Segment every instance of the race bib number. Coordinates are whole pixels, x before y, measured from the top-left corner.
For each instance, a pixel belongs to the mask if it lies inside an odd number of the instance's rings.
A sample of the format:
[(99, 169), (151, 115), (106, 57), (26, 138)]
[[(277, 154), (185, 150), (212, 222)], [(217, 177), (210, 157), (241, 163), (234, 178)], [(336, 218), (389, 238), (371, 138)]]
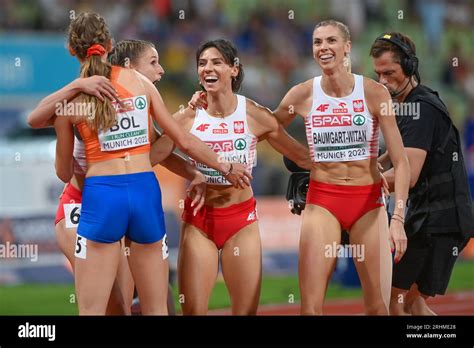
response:
[(114, 151), (126, 149), (149, 144), (149, 126), (148, 103), (145, 95), (124, 99), (122, 99), (122, 106), (117, 103), (113, 104), (117, 113), (117, 124), (106, 131), (100, 132), (98, 136), (100, 145), (102, 151)]
[(75, 257), (77, 258), (86, 259), (87, 253), (87, 239), (78, 235), (76, 237), (75, 253)]
[(163, 260), (167, 259), (169, 255), (168, 245), (167, 236), (166, 234), (165, 234), (162, 240), (162, 254)]
[(66, 228), (77, 228), (79, 223), (80, 216), (81, 210), (81, 204), (79, 203), (72, 203), (70, 204), (64, 204), (63, 207), (65, 216)]

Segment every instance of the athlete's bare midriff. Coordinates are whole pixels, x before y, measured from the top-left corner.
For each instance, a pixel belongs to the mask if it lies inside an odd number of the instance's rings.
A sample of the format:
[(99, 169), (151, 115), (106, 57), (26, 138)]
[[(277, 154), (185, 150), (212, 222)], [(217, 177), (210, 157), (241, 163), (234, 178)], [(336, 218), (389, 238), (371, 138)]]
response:
[(153, 171), (151, 164), (150, 165), (149, 152), (146, 153), (128, 156), (97, 162), (88, 163), (88, 169), (85, 177), (97, 176), (114, 175), (131, 174), (136, 173)]
[(352, 185), (357, 186), (370, 185), (379, 182), (381, 179), (377, 164), (377, 158), (357, 161), (337, 162), (314, 162), (312, 168), (310, 176), (312, 180), (325, 183), (340, 185)]
[(244, 189), (239, 189), (232, 186), (212, 185), (207, 186), (206, 194), (205, 205), (220, 208), (228, 207), (234, 204), (238, 204), (247, 201), (253, 197), (253, 191), (251, 187), (247, 187)]

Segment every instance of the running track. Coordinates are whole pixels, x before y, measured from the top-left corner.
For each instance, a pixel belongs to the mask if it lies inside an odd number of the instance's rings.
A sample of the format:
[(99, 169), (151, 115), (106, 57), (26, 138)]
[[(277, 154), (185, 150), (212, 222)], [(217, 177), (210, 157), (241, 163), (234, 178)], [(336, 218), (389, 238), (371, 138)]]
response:
[[(474, 315), (474, 292), (459, 292), (442, 296), (438, 296), (432, 299), (428, 300), (428, 304), (433, 311), (439, 315)], [(351, 299), (349, 300), (327, 300), (324, 309), (324, 315), (361, 315), (364, 313), (362, 299)], [(299, 315), (299, 305), (263, 305), (259, 306), (258, 315)], [(222, 310), (215, 310), (209, 311), (209, 315), (230, 315), (230, 309), (224, 309)]]

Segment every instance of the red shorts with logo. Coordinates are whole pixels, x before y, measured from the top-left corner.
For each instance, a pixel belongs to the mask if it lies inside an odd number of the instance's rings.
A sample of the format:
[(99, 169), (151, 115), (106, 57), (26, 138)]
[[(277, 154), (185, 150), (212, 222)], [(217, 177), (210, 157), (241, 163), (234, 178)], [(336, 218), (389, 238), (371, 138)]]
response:
[(244, 202), (223, 208), (217, 208), (205, 205), (197, 212), (196, 216), (193, 216), (194, 207), (190, 207), (192, 200), (187, 197), (182, 217), (183, 221), (196, 227), (206, 234), (208, 238), (214, 242), (219, 250), (223, 247), (226, 241), (246, 226), (258, 220), (256, 208), (256, 201), (254, 197)]
[(382, 182), (370, 185), (360, 186), (340, 185), (328, 184), (310, 180), (310, 182), (307, 194), (306, 204), (311, 204), (323, 207), (334, 215), (344, 230), (349, 230), (356, 221), (369, 211), (385, 205), (382, 189)]
[(62, 193), (59, 198), (59, 205), (56, 214), (55, 225), (60, 221), (65, 218), (64, 208), (64, 204), (74, 203), (78, 204), (82, 202), (82, 192), (76, 188), (70, 183), (67, 183)]

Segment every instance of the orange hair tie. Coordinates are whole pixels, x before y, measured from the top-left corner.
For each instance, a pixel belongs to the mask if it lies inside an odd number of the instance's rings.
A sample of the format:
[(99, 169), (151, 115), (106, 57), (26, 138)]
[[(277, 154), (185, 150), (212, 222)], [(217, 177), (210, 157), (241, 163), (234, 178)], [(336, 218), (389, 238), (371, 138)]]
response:
[(87, 49), (86, 59), (87, 58), (93, 55), (97, 55), (101, 56), (105, 54), (106, 52), (105, 48), (101, 45), (99, 44), (95, 44), (91, 46)]

